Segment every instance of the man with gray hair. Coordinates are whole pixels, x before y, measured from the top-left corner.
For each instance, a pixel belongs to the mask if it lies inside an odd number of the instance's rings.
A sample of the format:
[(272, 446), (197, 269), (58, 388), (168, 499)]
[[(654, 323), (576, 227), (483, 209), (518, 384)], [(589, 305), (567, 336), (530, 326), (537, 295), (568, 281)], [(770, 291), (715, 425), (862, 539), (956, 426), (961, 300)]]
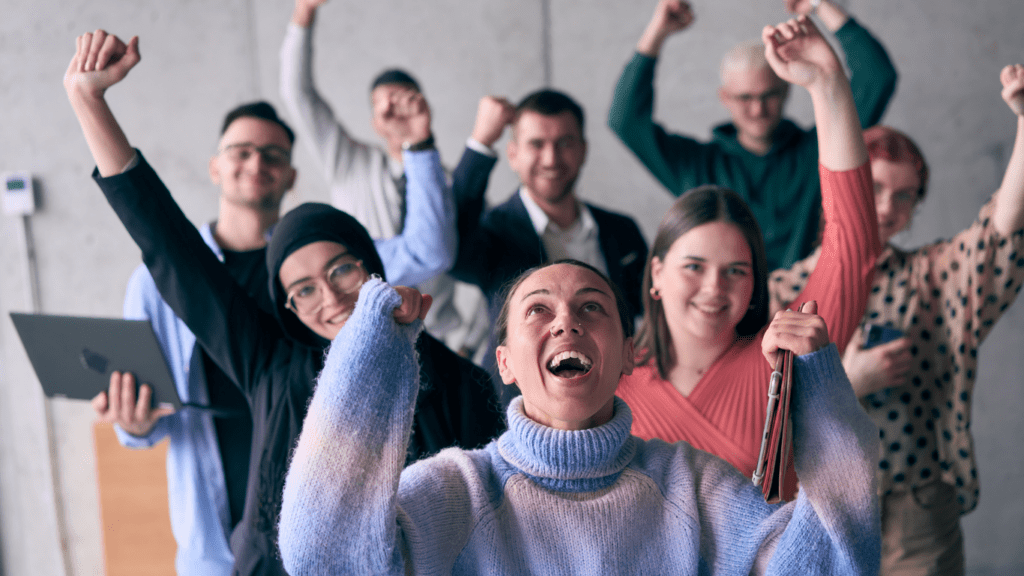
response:
[[(722, 61), (719, 97), (733, 121), (714, 127), (711, 142), (700, 142), (688, 136), (671, 134), (653, 120), (654, 94), (654, 68), (666, 38), (689, 27), (694, 21), (692, 9), (685, 0), (660, 0), (651, 20), (637, 44), (636, 52), (619, 79), (609, 114), (609, 126), (650, 171), (675, 196), (702, 184), (716, 184), (733, 189), (747, 201), (757, 218), (765, 238), (769, 269), (788, 266), (810, 253), (817, 240), (820, 209), (820, 188), (817, 165), (817, 137), (815, 129), (804, 130), (782, 116), (789, 86), (769, 68), (761, 41), (741, 43), (728, 51)], [(797, 14), (814, 13), (835, 36), (846, 55), (852, 73), (851, 86), (862, 126), (867, 127), (877, 123), (895, 89), (896, 72), (882, 45), (842, 9), (828, 0), (784, 0), (787, 10)]]

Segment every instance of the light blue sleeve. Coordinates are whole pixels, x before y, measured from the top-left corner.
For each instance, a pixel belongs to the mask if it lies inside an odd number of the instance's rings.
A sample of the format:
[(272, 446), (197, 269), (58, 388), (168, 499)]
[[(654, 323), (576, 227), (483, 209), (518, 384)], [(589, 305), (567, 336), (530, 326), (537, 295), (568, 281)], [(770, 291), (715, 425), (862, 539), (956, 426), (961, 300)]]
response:
[(400, 327), (391, 315), (401, 299), (391, 287), (377, 279), (363, 285), (354, 312), (331, 345), (286, 476), (279, 527), (279, 547), (288, 574), (403, 574), (403, 565), (397, 520), (397, 494), (399, 478), (405, 461), (419, 381), (419, 365), (413, 345), (422, 323)]
[[(155, 334), (178, 390), (183, 399), (187, 399), (187, 372), (192, 350), (194, 346), (194, 337), (174, 315), (167, 304), (163, 301), (147, 268), (140, 264), (134, 271), (127, 284), (123, 310), (123, 318), (131, 320), (148, 320), (152, 323)], [(131, 448), (149, 448), (158, 443), (169, 434), (172, 421), (181, 418), (177, 413), (160, 418), (147, 436), (135, 436), (126, 432), (119, 426), (114, 427), (118, 440), (123, 446)], [(182, 329), (187, 335), (184, 342), (173, 336), (180, 335)]]
[(843, 368), (837, 348), (832, 344), (822, 350), (796, 358), (792, 409), (795, 467), (801, 484), (797, 500), (783, 505), (766, 505), (760, 489), (721, 460), (700, 452), (696, 460), (697, 516), (701, 526), (700, 557), (710, 572), (805, 575), (810, 574), (878, 574), (880, 559), (880, 524), (874, 472), (877, 462), (877, 428), (859, 406)]
[(388, 281), (393, 285), (417, 285), (453, 267), (456, 255), (457, 241), (454, 201), (436, 149), (416, 152), (404, 152), (403, 156), (406, 179), (406, 214), (402, 233), (394, 237), (375, 241)]
[(831, 344), (822, 350), (796, 358), (793, 402), (792, 406), (795, 468), (800, 482), (800, 490), (791, 519), (776, 548), (768, 568), (768, 574), (805, 574), (812, 573), (877, 574), (880, 566), (881, 531), (875, 472), (878, 460), (878, 429), (857, 401), (835, 345)]

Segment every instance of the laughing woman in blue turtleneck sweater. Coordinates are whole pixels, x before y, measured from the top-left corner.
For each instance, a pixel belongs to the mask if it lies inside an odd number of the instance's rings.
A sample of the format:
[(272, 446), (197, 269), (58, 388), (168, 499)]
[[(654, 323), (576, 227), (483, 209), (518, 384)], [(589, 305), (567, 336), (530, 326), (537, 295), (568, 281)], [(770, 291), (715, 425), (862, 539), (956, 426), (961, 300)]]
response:
[(481, 450), (449, 449), (402, 470), (418, 387), (414, 343), (425, 303), (415, 291), (372, 281), (363, 286), (354, 312), (330, 348), (286, 480), (279, 535), (283, 560), (290, 574), (750, 574), (877, 574), (880, 532), (873, 473), (877, 452), (877, 430), (859, 407), (822, 319), (816, 315), (780, 311), (763, 339), (766, 358), (785, 347), (797, 353), (793, 404), (796, 469), (803, 483), (797, 500), (782, 506), (765, 504), (759, 490), (726, 462), (687, 445), (641, 440), (630, 435), (631, 411), (614, 393), (621, 376), (632, 371), (634, 351), (620, 297), (605, 277), (582, 263), (566, 261), (524, 273), (510, 293), (499, 321), (498, 367), (504, 382), (518, 384), (523, 393), (508, 408), (509, 431)]

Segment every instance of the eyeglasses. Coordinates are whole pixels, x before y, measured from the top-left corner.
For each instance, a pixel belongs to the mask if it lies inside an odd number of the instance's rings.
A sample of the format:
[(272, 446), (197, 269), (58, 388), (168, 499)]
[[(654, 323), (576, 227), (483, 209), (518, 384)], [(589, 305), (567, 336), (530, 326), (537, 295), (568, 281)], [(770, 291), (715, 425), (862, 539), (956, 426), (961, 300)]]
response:
[(262, 158), (265, 163), (271, 166), (286, 166), (290, 164), (291, 160), (291, 152), (279, 146), (275, 145), (256, 146), (248, 142), (227, 145), (219, 152), (231, 160), (237, 162), (244, 162), (254, 155), (258, 153)]
[(365, 278), (362, 262), (351, 257), (344, 257), (332, 265), (320, 279), (314, 278), (295, 286), (287, 295), (286, 306), (296, 313), (306, 315), (317, 312), (323, 305), (323, 281), (326, 281), (326, 288), (342, 294), (349, 294), (359, 289)]
[(763, 105), (769, 101), (783, 98), (786, 94), (787, 90), (784, 88), (777, 88), (758, 94), (745, 93), (737, 94), (730, 94), (728, 97), (742, 105), (749, 105), (756, 101)]

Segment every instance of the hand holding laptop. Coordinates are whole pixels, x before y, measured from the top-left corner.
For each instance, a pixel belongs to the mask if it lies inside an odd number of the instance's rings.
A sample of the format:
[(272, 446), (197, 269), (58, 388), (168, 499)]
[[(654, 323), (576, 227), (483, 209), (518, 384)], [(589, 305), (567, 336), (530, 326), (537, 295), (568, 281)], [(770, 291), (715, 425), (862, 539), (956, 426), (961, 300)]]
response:
[(126, 432), (135, 436), (144, 436), (148, 434), (159, 419), (175, 412), (174, 408), (165, 406), (152, 408), (152, 388), (147, 384), (139, 385), (137, 396), (135, 379), (131, 372), (111, 372), (109, 389), (96, 395), (91, 402), (93, 408), (100, 420), (118, 425)]

